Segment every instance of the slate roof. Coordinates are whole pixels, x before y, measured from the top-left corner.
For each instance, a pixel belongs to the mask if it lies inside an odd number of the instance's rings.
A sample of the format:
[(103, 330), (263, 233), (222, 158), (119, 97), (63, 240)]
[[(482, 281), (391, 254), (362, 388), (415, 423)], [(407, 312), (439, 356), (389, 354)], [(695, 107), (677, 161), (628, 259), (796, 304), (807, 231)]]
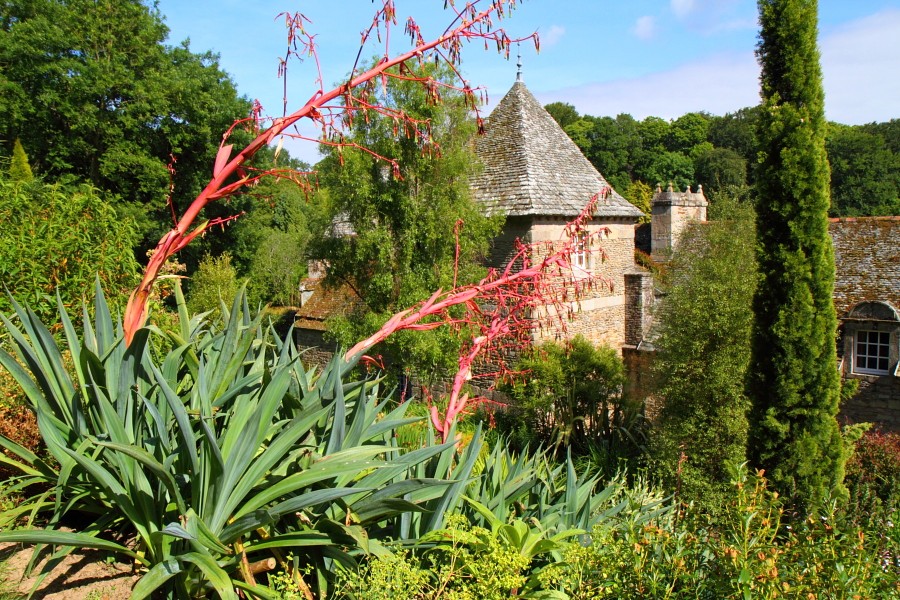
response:
[(833, 242), (836, 271), (834, 294), (835, 307), (840, 318), (846, 317), (853, 307), (862, 302), (871, 301), (887, 302), (896, 308), (900, 308), (900, 216), (876, 217), (838, 218), (830, 220), (829, 229)]
[(308, 278), (301, 283), (301, 288), (312, 293), (310, 298), (296, 313), (295, 327), (322, 331), (326, 329), (325, 322), (329, 317), (341, 314), (346, 315), (351, 314), (363, 304), (359, 297), (348, 286), (328, 287), (324, 286), (322, 278)]
[[(474, 198), (482, 204), (488, 214), (501, 212), (511, 216), (549, 216), (576, 217), (592, 197), (606, 187), (611, 187), (548, 113), (521, 82), (517, 81), (485, 122), (485, 134), (475, 138), (475, 150), (483, 165), (483, 170), (471, 179)], [(641, 217), (643, 213), (614, 191), (599, 201), (595, 215), (601, 217)]]

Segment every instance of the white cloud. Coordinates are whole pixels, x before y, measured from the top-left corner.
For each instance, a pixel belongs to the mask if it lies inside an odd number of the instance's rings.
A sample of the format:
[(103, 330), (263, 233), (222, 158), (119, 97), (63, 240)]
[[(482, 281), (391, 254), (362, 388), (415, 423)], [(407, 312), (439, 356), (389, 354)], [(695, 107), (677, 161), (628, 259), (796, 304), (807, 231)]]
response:
[(692, 12), (695, 6), (694, 0), (671, 0), (671, 9), (678, 18), (683, 18)]
[[(581, 113), (600, 116), (628, 113), (640, 120), (650, 115), (671, 119), (692, 111), (705, 111), (720, 115), (759, 103), (759, 68), (752, 51), (742, 53), (720, 54), (684, 64), (672, 70), (650, 74), (642, 77), (587, 84), (540, 94), (541, 102), (563, 101), (573, 104)], [(827, 119), (847, 124), (859, 124), (900, 118), (900, 78), (895, 74), (900, 73), (900, 10), (891, 9), (851, 22), (822, 36), (820, 41)]]
[(758, 70), (753, 53), (736, 55), (725, 55), (685, 65), (670, 71), (652, 74), (645, 77), (590, 84), (542, 95), (541, 102), (564, 101), (573, 104), (581, 113), (599, 116), (611, 116), (625, 112), (640, 120), (651, 115), (671, 119), (692, 111), (707, 111), (718, 115), (758, 103)]
[(824, 37), (821, 42), (821, 50), (826, 98), (826, 116), (831, 120), (848, 124), (860, 124), (875, 121), (883, 121), (900, 117), (900, 79), (897, 75), (900, 71), (900, 11), (893, 8), (850, 23)]
[(546, 33), (541, 33), (540, 38), (541, 48), (549, 48), (557, 44), (564, 36), (566, 32), (564, 27), (557, 25), (551, 25)]
[(632, 33), (638, 38), (642, 40), (648, 40), (654, 37), (657, 30), (655, 17), (651, 16), (643, 16), (638, 18), (632, 29)]

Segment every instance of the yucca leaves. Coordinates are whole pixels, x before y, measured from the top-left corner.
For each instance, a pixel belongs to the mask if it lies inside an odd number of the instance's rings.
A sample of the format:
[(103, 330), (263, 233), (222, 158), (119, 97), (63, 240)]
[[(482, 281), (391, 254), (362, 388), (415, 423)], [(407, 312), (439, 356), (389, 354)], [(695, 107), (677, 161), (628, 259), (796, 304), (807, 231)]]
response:
[(172, 348), (158, 357), (151, 356), (150, 336), (162, 333), (149, 327), (139, 331), (127, 348), (99, 287), (94, 299), (92, 320), (85, 309), (81, 337), (68, 315), (61, 311), (62, 336), (71, 358), (70, 376), (65, 357), (47, 328), (28, 310), (15, 304), (15, 320), (4, 319), (17, 356), (0, 352), (0, 360), (25, 390), (50, 453), (60, 464), (56, 471), (32, 453), (3, 438), (0, 443), (16, 457), (2, 460), (22, 470), (24, 482), (46, 482), (54, 491), (30, 498), (7, 517), (44, 515), (46, 529), (0, 533), (0, 540), (83, 547), (88, 535), (55, 537), (54, 525), (75, 510), (99, 516), (88, 528), (91, 540), (111, 526), (137, 534), (137, 548), (110, 546), (110, 550), (140, 557), (149, 568), (134, 594), (138, 598), (164, 590), (175, 597), (208, 589), (228, 598), (237, 586), (263, 597), (266, 593), (239, 579), (234, 544), (240, 539), (242, 551), (258, 555), (283, 547), (307, 556), (304, 561), (323, 568), (331, 562), (352, 563), (342, 547), (382, 548), (369, 539), (368, 527), (398, 538), (402, 514), (407, 517), (407, 532), (428, 530), (442, 524), (444, 512), (458, 506), (480, 448), (480, 435), (460, 457), (452, 444), (433, 445), (402, 454), (392, 443), (393, 430), (414, 420), (405, 417), (406, 406), (389, 409), (379, 397), (378, 381), (347, 382), (350, 368), (339, 355), (320, 373), (305, 370), (293, 345), (263, 326), (261, 316), (251, 317), (243, 293), (227, 308), (222, 329), (209, 329), (178, 306), (182, 321), (177, 332), (165, 334)]
[[(134, 557), (148, 568), (132, 594), (136, 599), (159, 593), (178, 598), (212, 592), (223, 598), (234, 598), (237, 589), (264, 599), (272, 594), (240, 576), (240, 556), (258, 558), (288, 550), (315, 571), (318, 586), (327, 586), (327, 571), (337, 564), (353, 566), (352, 555), (387, 551), (378, 538), (408, 543), (444, 526), (446, 513), (462, 511), (474, 521), (504, 522), (514, 505), (523, 519), (542, 519), (542, 539), (556, 539), (574, 528), (588, 530), (608, 494), (594, 495), (597, 478), (579, 479), (572, 465), (552, 465), (543, 453), (512, 456), (501, 443), (486, 455), (480, 426), (461, 451), (454, 442), (439, 444), (429, 428), (421, 448), (401, 452), (392, 437), (397, 428), (418, 420), (406, 416), (407, 404), (391, 407), (381, 398), (378, 380), (349, 381), (354, 362), (345, 363), (339, 353), (321, 372), (306, 369), (290, 339), (278, 337), (259, 315), (252, 317), (243, 292), (225, 309), (219, 330), (186, 313), (179, 289), (179, 330), (165, 333), (151, 327), (138, 331), (128, 347), (98, 286), (92, 313), (84, 312), (81, 334), (59, 304), (65, 353), (33, 312), (14, 303), (15, 317), (4, 319), (16, 356), (0, 351), (0, 363), (18, 381), (36, 415), (40, 431), (59, 468), (1, 436), (0, 446), (12, 453), (0, 461), (22, 471), (15, 490), (42, 483), (46, 489), (0, 517), (0, 523), (26, 515), (45, 528), (0, 533), (0, 540), (59, 546), (51, 563), (76, 547), (97, 547)], [(97, 516), (77, 535), (54, 530), (66, 515), (76, 511)], [(533, 552), (550, 548), (512, 524), (506, 537)], [(137, 536), (134, 548), (107, 541), (99, 536), (110, 528)], [(151, 341), (151, 336), (163, 336), (170, 348), (156, 356)]]

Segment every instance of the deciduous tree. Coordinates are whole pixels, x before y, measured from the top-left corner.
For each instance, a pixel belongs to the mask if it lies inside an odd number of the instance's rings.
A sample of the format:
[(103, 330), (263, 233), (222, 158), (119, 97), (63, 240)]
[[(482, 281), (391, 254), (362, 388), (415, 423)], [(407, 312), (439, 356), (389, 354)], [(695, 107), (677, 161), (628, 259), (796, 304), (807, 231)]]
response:
[(656, 471), (670, 488), (678, 487), (684, 501), (697, 501), (712, 508), (721, 506), (729, 487), (728, 462), (739, 465), (746, 460), (748, 398), (745, 389), (745, 378), (749, 359), (753, 293), (756, 285), (756, 272), (754, 214), (749, 202), (719, 193), (712, 200), (710, 222), (692, 224), (681, 235), (677, 252), (668, 266), (664, 297), (657, 316), (659, 337), (654, 342), (658, 352), (654, 367), (656, 391), (664, 401), (652, 438), (651, 455)]
[[(328, 265), (326, 285), (349, 286), (361, 301), (357, 312), (333, 318), (328, 331), (345, 346), (374, 333), (394, 312), (428, 298), (435, 290), (480, 280), (487, 270), (478, 267), (502, 221), (484, 217), (469, 193), (468, 176), (477, 163), (470, 141), (477, 128), (462, 94), (447, 88), (438, 104), (418, 82), (391, 78), (385, 87), (374, 91), (371, 100), (416, 120), (428, 128), (432, 146), (424, 151), (420, 141), (397, 126), (392, 118), (377, 115), (355, 120), (347, 141), (367, 149), (335, 148), (320, 166), (319, 177), (327, 202), (326, 212), (311, 243), (310, 254)], [(424, 380), (455, 365), (460, 345), (446, 328), (423, 334), (391, 336), (383, 352), (415, 371)], [(449, 83), (453, 74), (449, 69), (425, 65), (412, 68), (415, 78), (429, 78)], [(381, 156), (392, 156), (398, 163), (398, 170), (392, 172)]]
[[(174, 47), (165, 46), (168, 31), (154, 3), (137, 0), (11, 0), (0, 4), (0, 108), (5, 117), (0, 124), (0, 138), (10, 141), (20, 138), (28, 149), (33, 169), (50, 181), (73, 177), (111, 193), (137, 224), (148, 248), (170, 226), (173, 213), (166, 204), (172, 176), (174, 206), (184, 208), (203, 186), (222, 134), (237, 119), (248, 116), (252, 103), (238, 95), (229, 77), (219, 67), (216, 55), (193, 53), (186, 44)], [(174, 156), (176, 161), (171, 176), (168, 168)]]

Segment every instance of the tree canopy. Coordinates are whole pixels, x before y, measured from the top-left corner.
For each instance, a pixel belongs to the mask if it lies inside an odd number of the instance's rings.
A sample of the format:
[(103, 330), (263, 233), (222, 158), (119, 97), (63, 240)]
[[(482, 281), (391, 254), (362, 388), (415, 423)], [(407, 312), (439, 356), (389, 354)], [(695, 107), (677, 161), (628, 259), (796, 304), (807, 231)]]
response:
[[(672, 182), (676, 189), (701, 185), (708, 192), (731, 190), (738, 191), (754, 184), (760, 149), (756, 131), (761, 107), (747, 107), (720, 117), (700, 112), (688, 113), (670, 121), (652, 115), (639, 122), (627, 113), (615, 117), (580, 115), (572, 104), (554, 102), (545, 107), (592, 163), (620, 193), (632, 200), (628, 192), (629, 186), (639, 181), (651, 187)], [(831, 168), (831, 217), (900, 215), (900, 120), (853, 126), (830, 123), (826, 131), (826, 146)]]
[(20, 139), (31, 160), (33, 170), (51, 181), (75, 178), (111, 193), (137, 222), (146, 244), (156, 239), (172, 216), (165, 203), (171, 186), (168, 165), (174, 161), (175, 204), (192, 198), (206, 180), (221, 136), (236, 119), (246, 117), (252, 108), (248, 100), (239, 97), (230, 78), (219, 68), (216, 55), (193, 53), (186, 44), (175, 47), (165, 45), (168, 32), (156, 7), (137, 0), (11, 0), (0, 5), (0, 106), (5, 118), (0, 125), (0, 138), (9, 142)]
[[(363, 313), (331, 323), (331, 332), (345, 344), (371, 332), (396, 311), (428, 297), (437, 289), (449, 289), (455, 283), (474, 282), (486, 272), (479, 265), (490, 239), (499, 231), (499, 220), (484, 218), (469, 194), (468, 174), (476, 162), (469, 141), (476, 130), (461, 94), (446, 90), (440, 103), (434, 103), (419, 85), (390, 78), (386, 87), (373, 89), (373, 94), (383, 94), (378, 104), (400, 109), (420, 123), (426, 138), (411, 136), (388, 117), (372, 116), (354, 122), (352, 142), (371, 151), (348, 148), (331, 151), (320, 165), (322, 212), (314, 229), (310, 255), (328, 263), (327, 283), (349, 286), (365, 305)], [(424, 335), (400, 335), (393, 339), (393, 356), (415, 364), (422, 376), (438, 367), (448, 367), (456, 357), (456, 346), (444, 331)], [(398, 170), (372, 153), (397, 160)], [(427, 67), (437, 80), (450, 74)]]

